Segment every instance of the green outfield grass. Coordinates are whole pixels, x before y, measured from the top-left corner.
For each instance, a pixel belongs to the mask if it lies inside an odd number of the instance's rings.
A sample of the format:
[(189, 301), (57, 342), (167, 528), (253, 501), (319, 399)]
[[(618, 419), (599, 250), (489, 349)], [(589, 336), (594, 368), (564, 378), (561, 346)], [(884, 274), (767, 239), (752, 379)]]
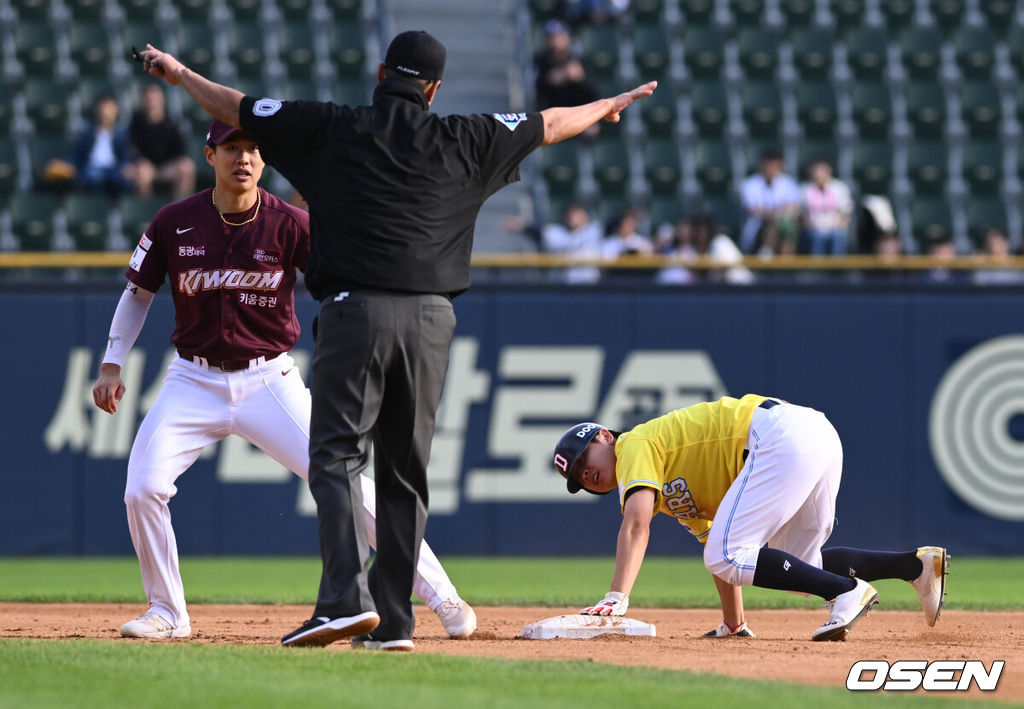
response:
[[(853, 694), (842, 688), (815, 688), (780, 682), (759, 682), (685, 672), (621, 667), (583, 662), (529, 662), (414, 654), (340, 653), (262, 646), (207, 645), (190, 643), (112, 643), (84, 640), (55, 641), (0, 639), (0, 709), (8, 707), (217, 707), (401, 707), (458, 709), (462, 707), (563, 707), (612, 708), (705, 706), (717, 709), (763, 707), (952, 706), (947, 699), (879, 693)], [(608, 587), (614, 561), (609, 558), (447, 558), (444, 565), (464, 597), (477, 605), (522, 604), (577, 607), (597, 601)], [(87, 602), (144, 602), (135, 558), (0, 558), (0, 601)], [(191, 603), (313, 603), (319, 577), (318, 558), (219, 558), (183, 558), (182, 573)], [(1024, 609), (1024, 559), (954, 558), (949, 584), (949, 607), (969, 609)], [(713, 584), (698, 558), (648, 558), (631, 599), (639, 607), (718, 607)], [(748, 607), (820, 607), (820, 601), (758, 589), (744, 589)], [(919, 608), (916, 596), (904, 582), (878, 582), (883, 608)]]

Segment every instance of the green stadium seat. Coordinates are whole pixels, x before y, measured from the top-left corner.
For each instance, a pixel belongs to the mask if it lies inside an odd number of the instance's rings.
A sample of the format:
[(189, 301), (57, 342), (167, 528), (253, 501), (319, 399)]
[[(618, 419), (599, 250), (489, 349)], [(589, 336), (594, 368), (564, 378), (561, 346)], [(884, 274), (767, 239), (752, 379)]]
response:
[(838, 164), (839, 150), (836, 141), (831, 138), (805, 138), (797, 143), (797, 165), (796, 176), (802, 178), (807, 175), (807, 169), (810, 163), (815, 160), (825, 159), (834, 167)]
[(209, 19), (211, 3), (206, 0), (170, 0), (171, 4), (177, 11), (182, 22), (190, 24), (200, 22), (206, 25)]
[(907, 116), (914, 129), (915, 135), (919, 137), (928, 136), (936, 137), (943, 134), (946, 122), (947, 111), (945, 95), (941, 84), (935, 81), (910, 82), (906, 92)]
[(45, 20), (47, 19), (52, 4), (52, 0), (10, 0), (10, 6), (17, 12), (19, 22)]
[(815, 4), (814, 0), (780, 0), (780, 8), (786, 19), (787, 28), (791, 30), (800, 27), (806, 27), (812, 24), (814, 18), (815, 8)]
[(696, 176), (704, 194), (715, 194), (720, 195), (728, 193), (732, 186), (732, 162), (728, 143), (723, 140), (713, 139), (696, 142), (694, 150), (694, 163)]
[(214, 44), (214, 32), (205, 19), (199, 22), (191, 19), (182, 23), (178, 34), (179, 40), (179, 59), (188, 67), (204, 76), (211, 76), (214, 58), (213, 50)]
[(838, 33), (842, 35), (851, 30), (861, 27), (865, 10), (865, 0), (830, 0), (830, 8)]
[(10, 210), (12, 233), (18, 238), (22, 251), (51, 251), (54, 232), (53, 214), (57, 211), (58, 202), (54, 195), (40, 192), (28, 192), (11, 201)]
[(885, 23), (891, 32), (898, 33), (905, 29), (912, 22), (915, 11), (915, 0), (883, 0), (879, 5), (885, 19)]
[[(188, 132), (194, 136), (203, 138), (203, 143), (205, 143), (205, 135), (211, 121), (211, 116), (196, 101), (187, 101), (182, 103), (183, 113), (183, 117), (188, 125)], [(202, 154), (201, 150), (198, 154)]]
[(633, 206), (630, 201), (625, 195), (619, 194), (610, 194), (608, 195), (602, 195), (596, 204), (595, 210), (599, 221), (606, 225), (611, 225), (616, 222), (625, 210)]
[(112, 205), (107, 196), (81, 193), (72, 193), (65, 198), (63, 209), (67, 222), (67, 230), (75, 245), (76, 251), (101, 251), (105, 249), (110, 232), (109, 219)]
[(712, 22), (715, 7), (714, 0), (679, 0), (679, 5), (686, 26), (703, 26), (708, 25)]
[(980, 248), (986, 231), (992, 228), (997, 228), (1006, 231), (1008, 226), (1008, 222), (1005, 202), (999, 196), (991, 195), (985, 195), (977, 196), (973, 195), (965, 202), (964, 213), (967, 223), (968, 236), (974, 244), (976, 248)]
[(892, 164), (892, 148), (888, 140), (866, 140), (855, 143), (852, 150), (853, 176), (860, 194), (889, 194), (893, 173)]
[(246, 95), (262, 98), (271, 96), (267, 83), (259, 77), (252, 77), (246, 76), (235, 81), (234, 87)]
[(901, 37), (901, 54), (904, 67), (912, 80), (933, 79), (937, 77), (941, 66), (943, 39), (941, 33), (934, 27), (915, 26), (906, 30)]
[(847, 60), (852, 73), (859, 80), (880, 80), (884, 77), (887, 66), (887, 50), (888, 36), (885, 28), (873, 27), (857, 27), (849, 30), (846, 34), (845, 41), (848, 56)]
[(681, 165), (678, 145), (670, 138), (659, 138), (652, 140), (646, 141), (644, 147), (644, 170), (648, 185), (652, 193), (661, 196), (677, 194), (681, 173)]
[(965, 77), (974, 78), (987, 78), (991, 77), (995, 61), (995, 55), (996, 35), (986, 27), (967, 26), (959, 28), (956, 32), (953, 39), (956, 55), (957, 64)]
[[(667, 135), (672, 133), (675, 127), (678, 116), (675, 93), (670, 90), (656, 91), (649, 97), (640, 102), (641, 117), (648, 135)], [(601, 125), (602, 132), (606, 126)]]
[(739, 201), (731, 191), (721, 193), (703, 193), (691, 207), (691, 213), (698, 212), (708, 215), (713, 218), (723, 231), (735, 240), (742, 226), (743, 209)]
[(277, 0), (277, 6), (284, 18), (286, 22), (304, 21), (308, 21), (312, 11), (312, 0)]
[(331, 86), (330, 100), (338, 105), (359, 106), (371, 104), (372, 90), (362, 77), (342, 77)]
[(1017, 121), (1024, 125), (1024, 83), (1017, 82), (1015, 88), (1014, 93)]
[(647, 208), (649, 219), (653, 231), (664, 225), (674, 225), (679, 219), (687, 214), (684, 203), (674, 196), (652, 195)]
[(619, 50), (620, 42), (618, 29), (615, 25), (603, 24), (601, 25), (586, 25), (580, 28), (579, 35), (579, 40), (582, 51), (582, 57), (590, 73), (596, 77), (605, 77), (614, 76), (618, 73), (619, 63)]
[(796, 88), (795, 95), (797, 107), (797, 117), (803, 129), (804, 135), (808, 137), (834, 136), (838, 118), (837, 99), (832, 83), (825, 81), (799, 83)]
[(315, 58), (311, 38), (312, 31), (309, 22), (304, 20), (286, 22), (279, 30), (278, 39), (280, 58), (285, 67), (288, 79), (309, 78), (313, 76)]
[(145, 233), (151, 221), (156, 214), (167, 202), (162, 197), (143, 197), (135, 195), (123, 195), (116, 206), (120, 215), (122, 233), (129, 243), (134, 243)]
[(365, 29), (361, 20), (357, 19), (344, 19), (335, 22), (331, 27), (333, 36), (330, 44), (331, 48), (331, 58), (338, 74), (344, 76), (361, 76), (365, 73), (366, 61), (366, 52)]
[[(930, 9), (937, 26), (948, 36), (963, 25), (966, 8), (964, 0), (930, 0)], [(980, 4), (984, 4), (988, 0), (984, 0)]]
[(63, 135), (36, 134), (29, 139), (28, 146), (33, 177), (37, 185), (44, 182), (43, 177), (44, 169), (51, 160), (66, 160), (69, 152), (69, 143)]
[(600, 188), (603, 197), (618, 196), (624, 196), (628, 190), (630, 175), (629, 154), (625, 142), (618, 140), (600, 140), (593, 145), (594, 178)]
[(700, 136), (717, 136), (723, 133), (728, 121), (728, 101), (724, 85), (720, 82), (714, 81), (700, 81), (691, 85), (690, 92), (692, 119)]
[(998, 135), (1002, 118), (1002, 105), (998, 89), (994, 84), (984, 81), (968, 81), (961, 86), (960, 95), (962, 116), (972, 136), (978, 137)]
[(684, 53), (684, 61), (689, 72), (696, 79), (719, 78), (724, 62), (724, 54), (725, 38), (719, 30), (712, 26), (692, 26), (685, 29), (682, 36), (682, 42)]
[(24, 87), (24, 96), (28, 118), (32, 121), (35, 131), (40, 134), (65, 136), (69, 117), (67, 93), (60, 85), (49, 79), (34, 78), (26, 81)]
[(834, 43), (834, 34), (829, 28), (805, 26), (797, 28), (790, 34), (790, 40), (793, 56), (793, 62), (802, 80), (824, 80), (829, 78), (832, 67), (832, 51)]
[(263, 0), (227, 0), (227, 5), (231, 9), (234, 22), (256, 22), (259, 20), (261, 11), (263, 7)]
[(18, 60), (23, 66), (26, 76), (31, 77), (53, 77), (57, 58), (57, 38), (55, 32), (46, 21), (19, 21), (14, 31), (15, 53)]
[(977, 139), (968, 141), (964, 144), (962, 162), (963, 176), (970, 187), (972, 195), (998, 195), (1004, 174), (1003, 163), (1004, 149), (1000, 141), (993, 139)]
[(744, 27), (738, 32), (737, 43), (740, 63), (748, 79), (769, 79), (774, 77), (778, 64), (778, 38), (774, 32), (765, 28)]
[(907, 170), (908, 176), (915, 189), (915, 195), (929, 194), (934, 195), (944, 193), (948, 175), (948, 157), (945, 144), (937, 139), (928, 141), (915, 141), (909, 145), (907, 153)]
[(782, 149), (782, 142), (778, 136), (753, 136), (747, 139), (743, 147), (743, 153), (747, 174), (752, 173), (759, 166), (761, 159), (766, 151), (771, 150), (775, 151)]
[(1001, 37), (1005, 37), (1007, 32), (1013, 24), (1013, 17), (1016, 10), (1016, 4), (1015, 0), (984, 0), (984, 2), (979, 3), (981, 11), (985, 17), (987, 25), (994, 33)]
[(854, 84), (850, 92), (853, 119), (858, 128), (858, 132), (861, 137), (883, 137), (889, 134), (893, 113), (891, 95), (888, 87), (880, 81), (859, 81)]
[(361, 0), (326, 0), (326, 6), (330, 9), (336, 20), (345, 19), (356, 19), (361, 17), (363, 4)]
[(951, 209), (947, 200), (941, 197), (931, 197), (913, 200), (910, 205), (910, 213), (913, 235), (920, 248), (921, 252), (925, 252), (928, 244), (933, 241), (949, 237), (952, 233), (952, 226), (953, 222)]
[(64, 0), (64, 5), (70, 10), (73, 20), (72, 27), (79, 22), (98, 22), (102, 20), (104, 16), (105, 6), (105, 0)]
[(635, 21), (642, 24), (661, 24), (664, 19), (665, 0), (631, 0), (629, 9)]
[(153, 22), (156, 20), (157, 10), (160, 4), (160, 0), (119, 0), (118, 5), (124, 11), (127, 22)]
[(288, 78), (283, 83), (281, 93), (281, 98), (289, 100), (308, 100), (312, 101), (319, 100), (318, 84), (314, 80), (306, 78)]
[(636, 27), (633, 33), (634, 61), (638, 74), (638, 82), (662, 79), (666, 73), (670, 62), (670, 52), (668, 38), (663, 27), (656, 25), (652, 26), (642, 25)]
[(0, 81), (0, 138), (6, 138), (9, 134), (10, 129), (13, 121), (13, 103), (15, 93), (12, 86), (7, 82)]
[(5, 135), (0, 138), (0, 205), (6, 205), (17, 187), (19, 168), (15, 142)]
[(154, 19), (136, 18), (128, 18), (121, 29), (121, 39), (124, 47), (130, 52), (130, 48), (134, 46), (139, 49), (143, 48), (147, 42), (159, 47), (166, 45), (163, 40), (164, 34), (161, 28)]
[(111, 61), (110, 44), (107, 32), (103, 25), (97, 22), (76, 21), (70, 26), (69, 41), (71, 59), (75, 62), (80, 76), (100, 77), (108, 74)]
[(531, 16), (535, 24), (543, 24), (546, 20), (562, 18), (564, 10), (564, 0), (528, 0), (527, 5)]
[(763, 138), (777, 138), (783, 117), (781, 96), (778, 84), (767, 81), (745, 82), (740, 88), (741, 100), (743, 108), (743, 119), (749, 134), (754, 137)]
[(739, 26), (759, 27), (763, 24), (763, 20), (765, 5), (765, 0), (729, 0), (729, 7), (735, 22)]
[(1013, 23), (1006, 37), (1006, 44), (1009, 51), (1010, 61), (1018, 76), (1024, 75), (1024, 24)]
[(113, 87), (111, 81), (104, 77), (84, 77), (78, 79), (72, 87), (73, 92), (78, 98), (79, 105), (85, 114), (84, 118), (91, 118), (92, 109), (99, 97), (105, 94), (118, 95)]
[(257, 77), (262, 76), (266, 59), (264, 48), (264, 37), (265, 33), (258, 21), (248, 20), (236, 20), (229, 24), (227, 29), (228, 55), (239, 76), (246, 77)]
[(565, 141), (544, 147), (540, 152), (541, 166), (541, 172), (550, 195), (572, 195), (576, 193), (579, 174), (579, 156), (576, 141)]

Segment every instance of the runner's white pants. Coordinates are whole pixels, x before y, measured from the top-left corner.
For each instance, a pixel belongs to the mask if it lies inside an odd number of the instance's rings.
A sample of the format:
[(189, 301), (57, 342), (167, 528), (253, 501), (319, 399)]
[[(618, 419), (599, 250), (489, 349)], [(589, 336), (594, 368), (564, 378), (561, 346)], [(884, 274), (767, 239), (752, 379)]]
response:
[[(130, 454), (125, 494), (128, 522), (150, 608), (175, 625), (189, 624), (175, 538), (168, 502), (176, 493), (175, 480), (195, 462), (204, 447), (234, 434), (243, 438), (307, 481), (309, 458), (310, 395), (291, 357), (285, 354), (252, 369), (228, 373), (204, 367), (179, 357), (172, 361), (158, 397), (139, 428)], [(420, 552), (413, 592), (431, 609), (457, 594), (439, 561), (424, 540)], [(362, 476), (363, 496), (370, 544), (376, 548), (375, 489), (372, 479)]]
[(769, 409), (755, 408), (747, 441), (748, 458), (719, 505), (704, 550), (705, 566), (712, 574), (734, 585), (751, 585), (760, 548), (765, 545), (788, 553), (818, 568), (822, 567), (821, 548), (832, 532), (842, 467), (842, 448), (838, 433), (822, 413), (810, 408), (784, 403)]

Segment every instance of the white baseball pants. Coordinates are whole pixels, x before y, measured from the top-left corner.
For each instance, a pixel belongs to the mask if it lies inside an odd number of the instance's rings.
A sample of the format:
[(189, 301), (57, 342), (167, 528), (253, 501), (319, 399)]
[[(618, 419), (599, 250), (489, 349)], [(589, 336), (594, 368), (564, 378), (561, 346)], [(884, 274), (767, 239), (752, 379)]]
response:
[(748, 458), (719, 505), (704, 550), (705, 567), (714, 575), (734, 585), (751, 585), (760, 548), (765, 545), (788, 553), (818, 568), (822, 567), (821, 548), (831, 534), (842, 469), (842, 448), (838, 433), (822, 413), (810, 408), (784, 403), (769, 409), (755, 408), (747, 441)]
[[(129, 458), (125, 498), (130, 534), (139, 559), (143, 585), (151, 608), (176, 626), (189, 624), (174, 532), (168, 502), (176, 493), (175, 480), (195, 462), (204, 447), (234, 434), (250, 442), (307, 481), (309, 458), (310, 395), (291, 357), (285, 354), (252, 369), (228, 373), (205, 367), (179, 357), (172, 361), (156, 401), (147, 414), (137, 434)], [(435, 554), (424, 541), (420, 549), (414, 592), (431, 610), (457, 593)], [(376, 548), (375, 489), (372, 479), (362, 476), (363, 496), (370, 544)]]

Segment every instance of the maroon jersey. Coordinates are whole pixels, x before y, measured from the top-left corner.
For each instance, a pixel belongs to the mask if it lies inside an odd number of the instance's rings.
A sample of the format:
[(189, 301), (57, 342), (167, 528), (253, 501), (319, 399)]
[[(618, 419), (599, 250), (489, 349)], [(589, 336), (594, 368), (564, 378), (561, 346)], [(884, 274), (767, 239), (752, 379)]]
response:
[[(159, 209), (133, 254), (126, 275), (129, 281), (149, 291), (157, 291), (169, 275), (175, 309), (175, 328), (171, 341), (183, 356), (201, 356), (216, 361), (237, 361), (290, 351), (301, 332), (294, 311), (295, 268), (305, 270), (309, 249), (309, 214), (260, 189), (259, 213), (253, 221), (242, 226), (227, 226), (213, 205), (209, 189)], [(240, 224), (254, 215), (255, 206), (246, 213), (225, 215), (226, 220)]]

